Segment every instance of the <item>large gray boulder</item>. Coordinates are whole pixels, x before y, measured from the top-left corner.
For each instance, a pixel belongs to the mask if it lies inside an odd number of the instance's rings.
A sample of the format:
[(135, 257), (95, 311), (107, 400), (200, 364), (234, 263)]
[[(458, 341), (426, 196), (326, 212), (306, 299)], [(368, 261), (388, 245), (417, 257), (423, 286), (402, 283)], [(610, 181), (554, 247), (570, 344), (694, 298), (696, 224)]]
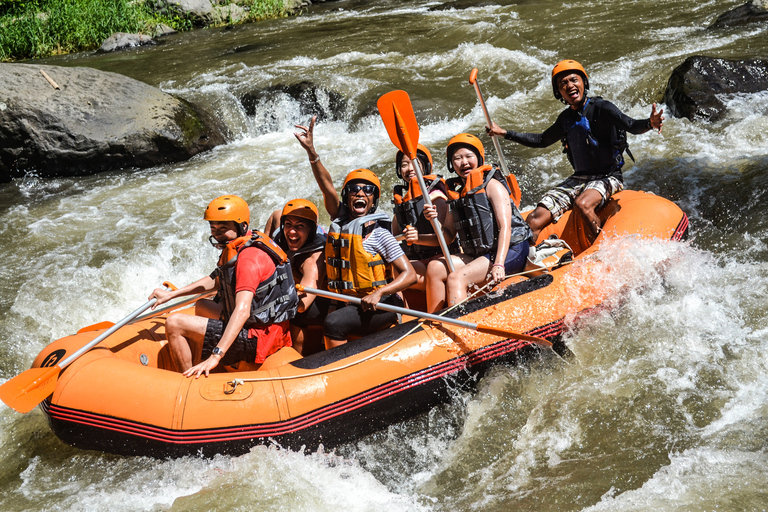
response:
[(724, 115), (726, 106), (722, 99), (724, 95), (743, 93), (754, 93), (768, 89), (768, 60), (759, 59), (743, 60), (730, 60), (700, 56), (692, 56), (674, 70), (667, 84), (664, 99), (669, 113), (677, 117), (685, 117), (692, 121), (699, 119), (716, 121)]
[[(185, 102), (146, 84), (118, 74), (81, 67), (68, 68), (64, 67), (20, 64), (0, 64), (0, 159), (0, 182), (5, 182), (31, 171), (42, 177), (85, 175), (112, 169), (136, 167), (141, 168), (183, 160), (225, 142), (225, 128), (208, 114)], [(41, 69), (61, 88), (56, 90), (42, 74)]]
[(718, 29), (731, 27), (745, 25), (762, 21), (768, 21), (768, 0), (751, 0), (745, 4), (732, 10), (726, 12), (718, 17), (708, 29)]

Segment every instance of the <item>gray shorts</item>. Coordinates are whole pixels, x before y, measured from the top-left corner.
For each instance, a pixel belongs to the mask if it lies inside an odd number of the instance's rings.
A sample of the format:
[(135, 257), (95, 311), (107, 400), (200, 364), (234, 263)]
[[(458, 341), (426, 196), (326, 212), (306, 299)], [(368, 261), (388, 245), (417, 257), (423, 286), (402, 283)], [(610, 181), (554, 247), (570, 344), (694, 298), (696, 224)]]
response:
[(620, 173), (608, 176), (572, 176), (562, 182), (546, 193), (539, 203), (551, 212), (556, 222), (567, 210), (571, 209), (576, 197), (586, 190), (591, 189), (597, 190), (603, 196), (599, 207), (604, 206), (612, 195), (624, 189), (623, 178)]

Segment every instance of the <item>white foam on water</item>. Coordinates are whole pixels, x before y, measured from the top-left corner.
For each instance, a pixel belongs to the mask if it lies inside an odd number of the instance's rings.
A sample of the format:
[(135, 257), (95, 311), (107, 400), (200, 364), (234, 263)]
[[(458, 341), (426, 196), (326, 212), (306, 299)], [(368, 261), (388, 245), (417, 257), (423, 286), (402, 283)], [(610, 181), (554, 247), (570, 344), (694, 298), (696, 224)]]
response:
[(671, 463), (660, 470), (640, 488), (615, 495), (610, 491), (596, 505), (583, 509), (588, 512), (609, 511), (705, 510), (761, 510), (765, 508), (765, 492), (754, 491), (768, 488), (768, 480), (765, 469), (768, 464), (768, 454), (738, 451), (726, 451), (701, 448), (670, 455)]

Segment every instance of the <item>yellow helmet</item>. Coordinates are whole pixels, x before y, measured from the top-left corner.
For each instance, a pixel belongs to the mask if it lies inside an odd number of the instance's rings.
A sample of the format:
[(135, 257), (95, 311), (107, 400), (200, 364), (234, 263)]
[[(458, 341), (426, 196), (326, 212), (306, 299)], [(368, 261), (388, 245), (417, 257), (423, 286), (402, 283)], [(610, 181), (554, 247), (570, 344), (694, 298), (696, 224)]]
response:
[(302, 218), (308, 220), (317, 226), (319, 213), (317, 208), (311, 201), (301, 198), (288, 201), (284, 207), (281, 214), (281, 226), (286, 215), (289, 215)]
[[(417, 155), (422, 165), (422, 171), (425, 176), (431, 174), (433, 165), (433, 160), (430, 152), (427, 147), (419, 143), (417, 146)], [(396, 172), (398, 177), (402, 178), (400, 167), (404, 154), (402, 151), (398, 150), (396, 157)]]
[(243, 223), (250, 226), (250, 211), (248, 205), (245, 200), (237, 196), (231, 195), (225, 195), (214, 199), (207, 207), (204, 214), (204, 221), (216, 221), (220, 222), (233, 221), (238, 225), (238, 232)]
[(552, 71), (551, 79), (553, 91), (555, 98), (562, 101), (562, 97), (557, 86), (556, 80), (558, 75), (565, 73), (577, 73), (582, 76), (585, 86), (585, 90), (589, 90), (589, 83), (587, 73), (581, 64), (574, 60), (563, 60), (556, 64)]
[(463, 147), (471, 150), (476, 154), (478, 161), (478, 167), (483, 165), (485, 156), (484, 147), (479, 138), (473, 135), (466, 133), (461, 133), (450, 139), (446, 150), (447, 162), (447, 167), (451, 172), (455, 172), (452, 162), (452, 156), (457, 150)]
[(376, 188), (374, 195), (374, 199), (372, 207), (369, 213), (372, 213), (376, 211), (381, 187), (380, 181), (376, 174), (367, 169), (357, 169), (350, 172), (345, 178), (343, 185), (341, 196), (343, 205), (347, 205), (347, 193), (346, 188), (347, 184), (353, 181), (366, 181), (374, 185)]

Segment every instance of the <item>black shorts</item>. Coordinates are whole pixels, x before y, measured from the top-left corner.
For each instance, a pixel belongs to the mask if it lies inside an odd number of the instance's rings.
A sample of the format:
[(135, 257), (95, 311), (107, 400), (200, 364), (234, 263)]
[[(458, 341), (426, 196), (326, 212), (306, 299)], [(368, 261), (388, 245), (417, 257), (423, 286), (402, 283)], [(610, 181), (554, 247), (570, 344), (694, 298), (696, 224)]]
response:
[[(323, 325), (323, 334), (332, 340), (346, 340), (350, 335), (363, 336), (383, 329), (397, 323), (398, 317), (396, 313), (383, 310), (363, 311), (358, 305), (348, 304), (327, 315)], [(401, 307), (403, 303), (398, 295), (394, 294), (382, 298), (380, 302)]]
[(329, 311), (333, 311), (336, 308), (342, 307), (345, 303), (324, 297), (316, 296), (314, 300), (306, 311), (296, 314), (294, 318), (289, 321), (293, 325), (302, 328), (306, 328), (312, 326), (322, 326)]
[[(241, 361), (254, 362), (256, 358), (257, 337), (248, 338), (248, 328), (243, 328), (238, 335), (233, 343), (223, 356), (220, 362), (221, 366), (231, 366)], [(202, 351), (201, 361), (204, 361), (212, 355), (212, 350), (216, 347), (224, 332), (226, 325), (222, 320), (216, 319), (209, 319), (207, 324)]]

